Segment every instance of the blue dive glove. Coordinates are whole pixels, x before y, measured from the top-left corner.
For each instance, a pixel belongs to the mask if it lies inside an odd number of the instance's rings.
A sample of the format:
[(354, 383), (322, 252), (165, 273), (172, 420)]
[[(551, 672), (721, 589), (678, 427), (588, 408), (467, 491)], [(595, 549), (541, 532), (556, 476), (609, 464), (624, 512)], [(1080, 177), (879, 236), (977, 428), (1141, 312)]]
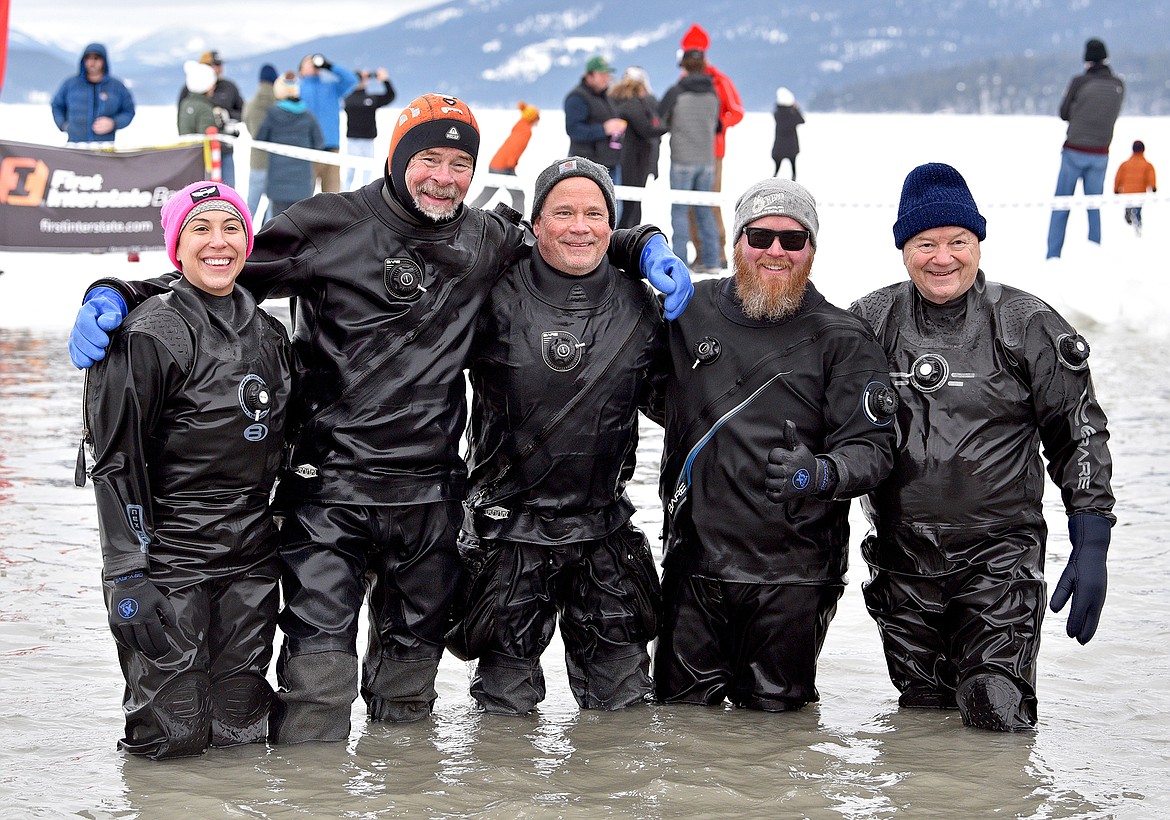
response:
[(783, 445), (770, 451), (766, 468), (765, 489), (767, 498), (774, 503), (783, 503), (795, 498), (820, 494), (831, 490), (836, 486), (835, 473), (829, 459), (815, 457), (806, 445), (798, 441), (796, 427), (792, 420), (785, 420)]
[(673, 320), (681, 314), (689, 302), (694, 292), (689, 271), (683, 261), (674, 255), (661, 234), (656, 234), (646, 244), (641, 254), (640, 265), (645, 277), (655, 289), (666, 295), (664, 303), (664, 314), (666, 319)]
[(86, 294), (70, 334), (68, 346), (72, 363), (79, 369), (87, 368), (104, 358), (110, 341), (108, 332), (118, 327), (128, 313), (128, 308), (122, 296), (111, 287), (95, 287)]
[(1066, 634), (1084, 646), (1095, 634), (1107, 592), (1107, 577), (1106, 558), (1111, 536), (1111, 522), (1104, 517), (1088, 513), (1077, 513), (1069, 517), (1069, 535), (1073, 549), (1049, 603), (1053, 612), (1060, 612), (1071, 596), (1072, 603), (1066, 627)]
[(176, 615), (172, 604), (142, 570), (116, 579), (110, 603), (109, 622), (112, 631), (118, 642), (151, 658), (159, 658), (168, 653), (170, 647), (166, 637), (167, 627), (176, 626)]

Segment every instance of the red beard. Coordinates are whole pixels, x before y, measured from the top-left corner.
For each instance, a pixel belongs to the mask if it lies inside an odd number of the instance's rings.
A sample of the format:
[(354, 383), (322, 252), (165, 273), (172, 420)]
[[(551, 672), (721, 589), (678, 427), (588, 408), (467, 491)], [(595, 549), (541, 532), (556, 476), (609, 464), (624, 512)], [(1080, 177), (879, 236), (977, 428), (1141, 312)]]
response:
[(740, 246), (737, 242), (734, 248), (735, 289), (745, 315), (753, 319), (775, 321), (792, 315), (799, 309), (810, 277), (814, 253), (810, 253), (807, 259), (784, 275), (762, 275), (754, 264), (748, 262), (743, 256)]

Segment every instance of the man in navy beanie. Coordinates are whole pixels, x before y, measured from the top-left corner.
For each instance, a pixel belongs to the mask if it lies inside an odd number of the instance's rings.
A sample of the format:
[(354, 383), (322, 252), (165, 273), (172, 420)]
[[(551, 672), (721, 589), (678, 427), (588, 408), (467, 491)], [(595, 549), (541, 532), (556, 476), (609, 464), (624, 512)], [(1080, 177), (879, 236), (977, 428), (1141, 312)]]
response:
[[(1105, 44), (1094, 37), (1086, 42), (1084, 54), (1085, 72), (1072, 79), (1061, 102), (1060, 118), (1069, 123), (1063, 149), (1055, 196), (1072, 196), (1080, 179), (1085, 196), (1103, 194), (1108, 158), (1108, 151), (1124, 96), (1124, 83), (1109, 69)], [(1052, 210), (1047, 243), (1047, 258), (1060, 257), (1064, 240), (1069, 210)], [(1101, 240), (1100, 210), (1091, 207), (1088, 211), (1088, 240), (1098, 244)]]
[(962, 175), (950, 165), (930, 163), (914, 168), (905, 180), (893, 233), (911, 281), (882, 288), (857, 301), (850, 310), (868, 320), (889, 359), (890, 377), (900, 400), (896, 418), (898, 446), (892, 472), (862, 503), (873, 526), (861, 548), (872, 574), (863, 587), (866, 605), (881, 634), (890, 676), (906, 708), (958, 708), (966, 725), (1001, 731), (1033, 730), (1037, 722), (1036, 665), (1045, 599), (1044, 558), (1047, 528), (1042, 509), (1045, 467), (1061, 490), (1073, 549), (1050, 602), (1056, 612), (1072, 599), (1066, 633), (1085, 645), (1096, 631), (1106, 592), (1106, 558), (1114, 516), (1106, 417), (1096, 400), (1088, 367), (1089, 345), (1053, 308), (1028, 293), (987, 280), (978, 265), (987, 225)]

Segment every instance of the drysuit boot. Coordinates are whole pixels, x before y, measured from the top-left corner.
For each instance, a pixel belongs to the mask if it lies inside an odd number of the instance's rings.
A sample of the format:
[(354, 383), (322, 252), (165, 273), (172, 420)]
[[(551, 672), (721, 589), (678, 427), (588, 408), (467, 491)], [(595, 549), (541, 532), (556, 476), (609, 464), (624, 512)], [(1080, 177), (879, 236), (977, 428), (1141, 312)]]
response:
[(270, 741), (279, 744), (291, 744), (312, 741), (344, 741), (349, 737), (352, 705), (357, 695), (357, 657), (341, 650), (288, 656), (282, 653), (277, 669), (281, 690), (274, 704), (270, 721)]
[(371, 720), (398, 722), (412, 722), (428, 717), (431, 713), (437, 694), (434, 686), (439, 662), (439, 658), (405, 659), (396, 659), (383, 656), (373, 670), (367, 665), (361, 693), (367, 704), (367, 715)]
[(965, 680), (957, 687), (956, 700), (965, 725), (994, 731), (1009, 732), (1034, 730), (1036, 717), (1027, 715), (1020, 690), (1009, 680), (1001, 675), (990, 673), (979, 673)]
[(652, 694), (652, 686), (649, 675), (649, 655), (645, 648), (639, 645), (620, 647), (622, 653), (605, 658), (601, 652), (594, 652), (588, 661), (583, 661), (572, 652), (567, 654), (566, 662), (570, 688), (579, 706), (584, 709), (617, 710), (649, 699)]
[(483, 653), (475, 669), (470, 684), (470, 694), (480, 707), (490, 714), (509, 715), (526, 715), (546, 696), (545, 681), (539, 658), (528, 660), (488, 651)]
[(954, 692), (941, 690), (922, 684), (913, 683), (909, 685), (901, 694), (899, 698), (899, 706), (905, 708), (936, 709), (953, 709), (957, 706)]

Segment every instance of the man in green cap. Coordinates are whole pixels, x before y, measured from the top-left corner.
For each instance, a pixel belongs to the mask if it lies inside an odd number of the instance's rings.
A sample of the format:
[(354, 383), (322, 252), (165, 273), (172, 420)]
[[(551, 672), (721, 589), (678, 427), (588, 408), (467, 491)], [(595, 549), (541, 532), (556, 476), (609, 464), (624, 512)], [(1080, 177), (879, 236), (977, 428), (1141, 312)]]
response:
[(581, 82), (569, 92), (564, 101), (565, 127), (570, 140), (568, 155), (587, 158), (604, 166), (615, 184), (621, 184), (619, 162), (622, 138), (627, 126), (626, 121), (618, 117), (607, 94), (613, 68), (604, 56), (598, 55), (587, 60)]

